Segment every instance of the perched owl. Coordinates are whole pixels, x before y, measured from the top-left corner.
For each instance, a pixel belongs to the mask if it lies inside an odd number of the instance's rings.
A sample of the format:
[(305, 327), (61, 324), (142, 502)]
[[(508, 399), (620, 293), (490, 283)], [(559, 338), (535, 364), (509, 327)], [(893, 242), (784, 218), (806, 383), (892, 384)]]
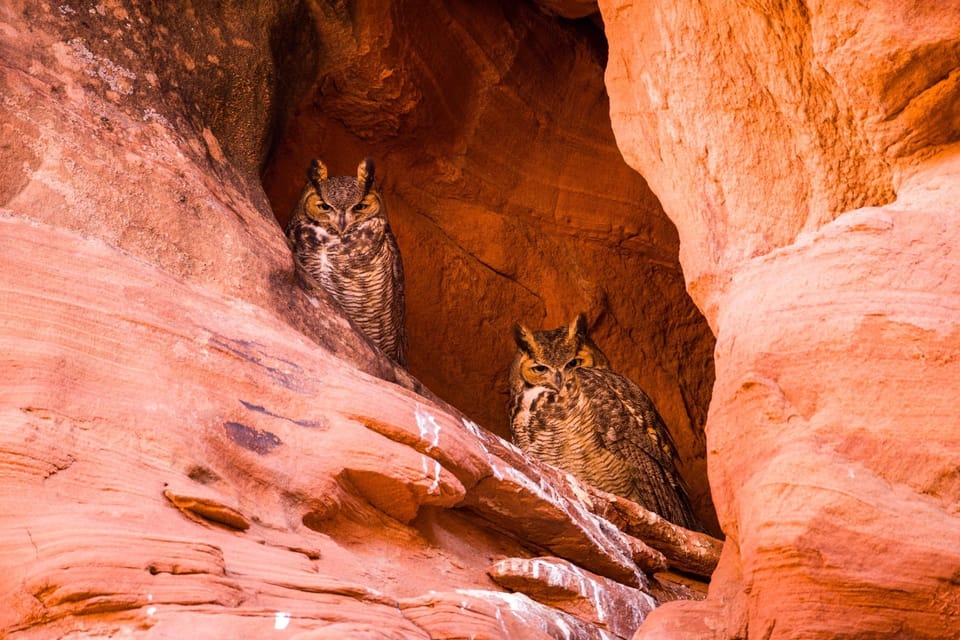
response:
[(676, 451), (671, 436), (649, 397), (634, 383), (611, 370), (605, 356), (587, 336), (585, 316), (581, 313), (569, 326), (547, 331), (532, 332), (518, 323), (514, 331), (518, 351), (512, 365), (510, 377), (511, 407), (511, 428), (514, 441), (522, 450), (547, 463), (569, 472), (583, 481), (606, 491), (632, 500), (672, 522), (688, 529), (703, 530), (692, 511), (686, 489), (676, 469)]
[(291, 216), (285, 232), (299, 269), (333, 296), (356, 326), (386, 354), (403, 366), (406, 362), (405, 300), (403, 269), (398, 245), (389, 225), (381, 194), (374, 187), (374, 164), (368, 157), (359, 164), (357, 175), (328, 177), (327, 167), (315, 158), (310, 164), (307, 183)]

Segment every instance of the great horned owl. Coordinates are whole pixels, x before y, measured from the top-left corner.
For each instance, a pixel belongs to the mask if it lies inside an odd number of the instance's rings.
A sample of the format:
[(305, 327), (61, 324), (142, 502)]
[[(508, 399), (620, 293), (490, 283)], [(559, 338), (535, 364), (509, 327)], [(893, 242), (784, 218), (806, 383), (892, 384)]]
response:
[(356, 326), (387, 355), (403, 366), (406, 362), (405, 299), (403, 269), (398, 245), (389, 225), (383, 200), (374, 186), (374, 163), (369, 157), (359, 164), (356, 176), (328, 176), (327, 166), (315, 159), (310, 162), (307, 183), (284, 231), (298, 267), (308, 275), (307, 283), (315, 282), (332, 295)]
[(548, 331), (533, 332), (519, 324), (515, 326), (514, 335), (518, 350), (511, 368), (510, 381), (511, 403), (511, 428), (514, 441), (523, 451), (547, 463), (569, 472), (581, 480), (606, 491), (632, 500), (672, 522), (689, 529), (703, 530), (692, 510), (686, 490), (676, 469), (676, 450), (670, 434), (649, 397), (634, 383), (611, 370), (605, 355), (588, 339), (585, 316), (581, 314), (568, 326)]

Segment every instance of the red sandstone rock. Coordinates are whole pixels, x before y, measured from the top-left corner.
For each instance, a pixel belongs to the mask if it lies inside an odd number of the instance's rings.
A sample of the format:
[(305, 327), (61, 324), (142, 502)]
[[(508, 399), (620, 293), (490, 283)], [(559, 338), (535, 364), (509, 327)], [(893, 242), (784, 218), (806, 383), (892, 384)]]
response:
[[(505, 443), (496, 451), (493, 436), (474, 439), (476, 427), (408, 391), (353, 371), (264, 310), (175, 279), (105, 244), (44, 225), (0, 217), (0, 295), (3, 301), (0, 371), (7, 401), (0, 450), (4, 540), (1, 629), (22, 638), (78, 630), (75, 615), (86, 614), (101, 630), (148, 629), (172, 635), (197, 625), (196, 637), (215, 637), (231, 628), (245, 635), (281, 622), (293, 629), (319, 629), (333, 620), (402, 636), (411, 624), (397, 613), (397, 598), (418, 597), (428, 589), (480, 589), (486, 585), (485, 567), (493, 555), (524, 554), (524, 544), (544, 545), (594, 570), (637, 582), (642, 576), (630, 563), (630, 547), (614, 527), (592, 516), (559, 481), (529, 479), (535, 472)], [(484, 521), (459, 518), (456, 524), (421, 511), (471, 503), (483, 517), (503, 516), (498, 527), (515, 533), (511, 538), (493, 535)], [(534, 607), (513, 625), (554, 628), (546, 609)], [(440, 542), (444, 530), (471, 541), (469, 545), (429, 544), (423, 535)], [(500, 604), (513, 612), (516, 599), (492, 597), (489, 613)], [(133, 336), (137, 349), (122, 347)]]
[[(689, 300), (675, 258), (678, 241), (653, 192), (676, 223), (688, 287), (717, 332), (718, 374), (709, 430), (712, 480), (727, 541), (706, 602), (672, 603), (651, 613), (639, 637), (959, 637), (957, 367), (956, 160), (959, 14), (950, 5), (813, 3), (758, 7), (715, 2), (601, 3), (610, 44), (607, 78), (619, 148), (651, 186), (624, 165), (606, 127), (598, 34), (585, 23), (564, 26), (525, 3), (471, 3), (413, 14), (414, 4), (369, 1), (344, 9), (316, 2), (317, 16), (264, 2), (256, 16), (202, 4), (173, 16), (165, 5), (5, 3), (0, 9), (0, 448), (0, 633), (16, 638), (75, 636), (238, 637), (287, 631), (295, 637), (450, 637), (471, 629), (492, 636), (599, 636), (596, 625), (518, 596), (494, 591), (484, 570), (495, 558), (540, 555), (542, 547), (598, 574), (640, 584), (632, 539), (590, 514), (566, 481), (471, 428), (454, 409), (411, 392), (418, 384), (378, 356), (324, 299), (308, 299), (294, 289), (288, 254), (256, 179), (288, 106), (306, 98), (287, 130), (288, 145), (269, 170), (271, 194), (282, 218), (309, 156), (335, 150), (334, 165), (368, 152), (383, 157), (384, 184), (411, 269), (411, 341), (421, 355), (413, 372), (495, 431), (512, 321), (555, 326), (586, 306), (612, 360), (652, 393), (681, 443), (688, 470), (703, 471), (702, 410), (710, 394), (712, 342)], [(493, 310), (463, 318), (462, 308)]]
[(590, 511), (615, 524), (624, 532), (643, 540), (664, 557), (664, 565), (650, 570), (665, 569), (668, 561), (670, 566), (685, 572), (706, 578), (710, 577), (717, 565), (722, 547), (722, 542), (706, 534), (682, 528), (633, 502), (592, 487), (587, 487), (589, 495), (587, 501)]
[(400, 605), (405, 616), (427, 631), (434, 640), (465, 638), (521, 638), (533, 640), (563, 639), (576, 640), (603, 640), (609, 636), (602, 630), (575, 617), (540, 604), (524, 595), (484, 590), (459, 590), (452, 592), (434, 593), (402, 601)]
[(541, 557), (528, 559), (510, 558), (495, 563), (488, 571), (496, 583), (513, 591), (521, 592), (540, 602), (558, 608), (609, 631), (621, 638), (630, 638), (657, 603), (649, 594), (583, 571), (571, 563), (555, 558)]
[[(708, 368), (711, 339), (686, 298), (672, 252), (673, 231), (643, 182), (618, 156), (607, 123), (598, 51), (582, 33), (525, 4), (411, 13), (379, 10), (386, 3), (312, 5), (318, 15), (270, 1), (248, 11), (202, 4), (186, 9), (110, 1), (93, 6), (12, 2), (0, 7), (0, 302), (0, 603), (0, 635), (16, 638), (78, 636), (257, 637), (280, 631), (295, 637), (436, 637), (470, 628), (478, 617), (491, 634), (603, 636), (594, 622), (496, 590), (485, 571), (494, 559), (551, 553), (605, 578), (644, 585), (643, 545), (592, 514), (561, 474), (530, 463), (379, 356), (324, 297), (310, 298), (295, 286), (288, 249), (257, 181), (270, 144), (302, 96), (321, 102), (323, 116), (376, 145), (399, 230), (405, 229), (413, 291), (441, 291), (418, 299), (421, 368), (453, 400), (469, 398), (489, 416), (504, 415), (496, 377), (509, 363), (507, 328), (519, 317), (546, 320), (587, 307), (612, 339), (637, 302), (612, 283), (625, 271), (646, 271), (650, 290), (672, 290), (682, 311), (670, 330)], [(658, 387), (689, 462), (702, 465), (702, 441), (696, 440), (710, 386), (679, 369), (676, 350), (637, 359), (634, 338), (604, 345)], [(439, 624), (430, 616), (431, 592), (469, 598), (476, 606), (449, 607)], [(512, 301), (465, 322), (464, 302)], [(330, 136), (322, 144), (346, 156), (357, 149)], [(480, 299), (470, 273), (482, 273), (492, 297)], [(647, 294), (648, 327), (666, 303)], [(469, 69), (438, 65), (462, 50)], [(297, 118), (289, 132), (330, 123)], [(301, 166), (282, 185), (299, 190)], [(583, 116), (583, 124), (567, 129), (554, 123)], [(539, 144), (529, 145), (528, 128), (540, 127)], [(597, 167), (584, 188), (582, 165)], [(558, 64), (569, 84), (554, 84)], [(417, 44), (425, 66), (406, 48)]]
[(635, 638), (960, 638), (960, 590), (954, 569), (960, 565), (960, 488), (956, 467), (960, 446), (956, 429), (960, 374), (957, 363), (960, 269), (955, 259), (958, 164), (956, 102), (960, 63), (960, 12), (953, 5), (821, 3), (756, 7), (723, 3), (653, 2), (640, 5), (607, 0), (600, 3), (611, 48), (607, 76), (614, 128), (626, 159), (644, 174), (678, 228), (688, 286), (717, 333), (717, 375), (708, 427), (711, 486), (727, 541), (706, 602), (669, 604), (652, 613)]

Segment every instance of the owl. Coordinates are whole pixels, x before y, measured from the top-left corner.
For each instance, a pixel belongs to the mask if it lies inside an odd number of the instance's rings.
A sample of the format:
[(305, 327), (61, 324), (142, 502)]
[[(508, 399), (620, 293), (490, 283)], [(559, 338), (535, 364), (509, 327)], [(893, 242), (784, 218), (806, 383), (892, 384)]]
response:
[(284, 231), (298, 267), (310, 277), (304, 279), (311, 285), (317, 283), (332, 296), (358, 328), (387, 355), (402, 365), (406, 365), (405, 297), (403, 267), (398, 245), (389, 225), (383, 200), (374, 185), (374, 163), (368, 158), (359, 163), (357, 176), (328, 176), (327, 166), (315, 159), (310, 162), (307, 183)]
[(579, 314), (570, 325), (552, 330), (533, 332), (519, 324), (513, 329), (517, 350), (510, 372), (510, 413), (512, 437), (521, 450), (544, 462), (565, 470), (585, 482), (608, 492), (627, 498), (685, 528), (703, 530), (693, 512), (686, 489), (676, 469), (677, 453), (670, 434), (650, 398), (633, 382), (611, 370), (607, 358), (587, 335), (585, 315)]

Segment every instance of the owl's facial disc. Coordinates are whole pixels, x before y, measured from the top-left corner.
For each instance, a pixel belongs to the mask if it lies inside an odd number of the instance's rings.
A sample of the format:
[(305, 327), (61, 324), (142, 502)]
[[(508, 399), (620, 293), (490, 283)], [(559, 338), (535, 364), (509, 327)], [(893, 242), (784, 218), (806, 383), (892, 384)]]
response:
[(314, 193), (308, 199), (305, 204), (305, 211), (307, 214), (307, 221), (312, 229), (313, 228), (319, 240), (329, 239), (330, 237), (340, 235), (340, 231), (337, 227), (336, 221), (337, 213), (333, 207), (322, 199), (319, 195)]
[(353, 233), (365, 227), (369, 221), (376, 217), (380, 210), (379, 200), (375, 194), (369, 194), (359, 202), (354, 205), (344, 212), (345, 220), (345, 225), (343, 229), (343, 234)]
[(528, 358), (521, 366), (521, 370), (524, 380), (531, 386), (543, 386), (559, 392), (563, 385), (563, 372), (540, 362)]

